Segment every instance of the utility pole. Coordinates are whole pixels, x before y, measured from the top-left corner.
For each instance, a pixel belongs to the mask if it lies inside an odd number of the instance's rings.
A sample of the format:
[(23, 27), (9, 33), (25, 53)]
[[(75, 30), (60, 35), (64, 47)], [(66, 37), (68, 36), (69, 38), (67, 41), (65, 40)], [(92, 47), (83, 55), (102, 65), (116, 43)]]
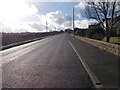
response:
[(48, 32), (47, 21), (46, 22), (46, 32)]
[(56, 32), (56, 28), (55, 26), (55, 30)]
[(73, 31), (74, 29), (74, 6), (73, 8)]

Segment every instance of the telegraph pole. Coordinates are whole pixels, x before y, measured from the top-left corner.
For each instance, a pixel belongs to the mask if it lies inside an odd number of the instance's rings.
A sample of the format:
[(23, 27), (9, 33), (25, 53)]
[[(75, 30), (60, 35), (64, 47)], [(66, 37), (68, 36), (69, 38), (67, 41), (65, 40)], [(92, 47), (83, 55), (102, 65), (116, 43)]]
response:
[(74, 6), (73, 8), (73, 31), (74, 29)]
[(48, 32), (47, 21), (46, 22), (46, 32)]
[(55, 26), (55, 30), (56, 32), (56, 28)]

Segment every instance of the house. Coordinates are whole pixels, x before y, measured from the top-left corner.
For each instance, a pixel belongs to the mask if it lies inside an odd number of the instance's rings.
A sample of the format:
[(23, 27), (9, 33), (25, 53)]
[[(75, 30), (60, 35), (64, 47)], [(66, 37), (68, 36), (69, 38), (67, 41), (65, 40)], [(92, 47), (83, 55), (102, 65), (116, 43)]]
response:
[(72, 33), (74, 31), (70, 29), (65, 29), (65, 32), (68, 33)]
[(83, 29), (75, 28), (74, 31), (76, 35), (82, 36), (86, 36), (86, 30), (88, 29)]

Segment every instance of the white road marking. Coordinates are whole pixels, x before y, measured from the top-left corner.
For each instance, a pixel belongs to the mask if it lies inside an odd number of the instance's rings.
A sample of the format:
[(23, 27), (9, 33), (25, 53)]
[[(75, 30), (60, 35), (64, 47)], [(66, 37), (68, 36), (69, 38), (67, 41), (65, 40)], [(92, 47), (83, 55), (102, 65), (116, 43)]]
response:
[(92, 82), (93, 82), (95, 88), (103, 88), (103, 87), (100, 82), (94, 74), (87, 64), (83, 59), (82, 56), (79, 55), (77, 51), (69, 39), (69, 42), (73, 49), (77, 55), (82, 64), (90, 77)]

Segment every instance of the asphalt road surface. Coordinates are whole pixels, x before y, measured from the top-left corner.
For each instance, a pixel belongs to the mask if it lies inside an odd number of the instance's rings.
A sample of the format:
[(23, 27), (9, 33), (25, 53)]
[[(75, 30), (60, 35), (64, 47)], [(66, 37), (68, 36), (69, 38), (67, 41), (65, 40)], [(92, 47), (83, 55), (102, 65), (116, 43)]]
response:
[(93, 85), (86, 71), (80, 61), (78, 57), (71, 46), (68, 39), (69, 39), (67, 35), (65, 34), (61, 34), (37, 41), (22, 45), (1, 51), (2, 53), (2, 58), (1, 62), (2, 68), (2, 84), (3, 88), (88, 88), (93, 87)]
[(108, 88), (116, 88), (120, 87), (120, 57), (117, 56), (113, 54), (107, 52), (103, 50), (99, 49), (96, 47), (83, 42), (84, 41), (81, 41), (72, 37), (69, 34), (68, 37), (71, 42), (77, 51), (78, 53), (83, 59), (91, 69), (95, 75), (96, 75), (98, 80), (102, 83), (103, 87)]

